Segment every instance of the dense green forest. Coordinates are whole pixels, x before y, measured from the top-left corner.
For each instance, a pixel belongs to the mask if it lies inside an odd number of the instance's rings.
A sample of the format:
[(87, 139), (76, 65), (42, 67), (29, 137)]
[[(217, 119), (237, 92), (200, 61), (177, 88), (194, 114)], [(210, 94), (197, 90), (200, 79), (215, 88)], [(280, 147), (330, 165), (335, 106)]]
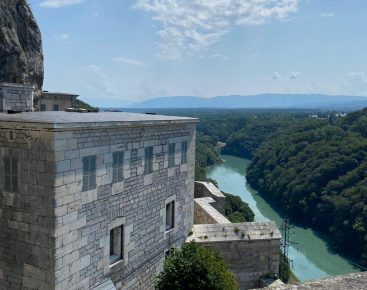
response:
[(312, 120), (297, 122), (286, 128), (278, 130), (276, 136), (261, 145), (254, 155), (247, 176), (249, 183), (254, 187), (280, 204), (285, 211), (295, 220), (327, 232), (331, 235), (334, 246), (341, 251), (356, 258), (363, 264), (367, 265), (367, 145), (366, 122), (367, 110), (352, 113), (332, 126), (328, 121)]
[[(359, 111), (350, 113), (345, 117), (336, 117), (332, 114), (324, 113), (318, 113), (318, 118), (310, 118), (310, 112), (224, 112), (201, 117), (201, 122), (197, 130), (209, 139), (213, 147), (218, 140), (226, 143), (223, 153), (252, 159), (248, 170), (247, 179), (252, 186), (281, 206), (290, 217), (303, 224), (308, 225), (330, 234), (333, 245), (337, 250), (355, 258), (363, 265), (367, 265), (367, 109)], [(218, 161), (214, 158), (207, 158), (214, 163)]]

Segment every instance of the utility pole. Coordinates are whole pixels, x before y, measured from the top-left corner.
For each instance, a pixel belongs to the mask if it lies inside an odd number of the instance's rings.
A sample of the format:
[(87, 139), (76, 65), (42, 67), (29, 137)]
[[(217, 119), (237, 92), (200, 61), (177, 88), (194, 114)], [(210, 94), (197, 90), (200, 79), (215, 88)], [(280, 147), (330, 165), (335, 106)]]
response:
[[(289, 253), (289, 246), (292, 244), (298, 244), (290, 240), (290, 238), (289, 231), (291, 227), (289, 223), (289, 219), (285, 218), (282, 223), (281, 229), (282, 233), (281, 246), (281, 254), (279, 268), (279, 273), (286, 273), (288, 267), (293, 268), (293, 260), (289, 259), (288, 255)], [(284, 281), (287, 282), (289, 281)]]

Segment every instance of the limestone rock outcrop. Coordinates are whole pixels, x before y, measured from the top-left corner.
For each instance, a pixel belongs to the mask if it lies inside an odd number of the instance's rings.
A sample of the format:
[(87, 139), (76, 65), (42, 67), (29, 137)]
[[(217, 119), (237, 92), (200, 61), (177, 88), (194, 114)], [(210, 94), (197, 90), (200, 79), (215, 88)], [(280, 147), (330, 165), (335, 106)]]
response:
[(0, 0), (0, 82), (5, 82), (34, 85), (36, 98), (40, 96), (42, 89), (44, 74), (42, 46), (41, 32), (26, 0)]

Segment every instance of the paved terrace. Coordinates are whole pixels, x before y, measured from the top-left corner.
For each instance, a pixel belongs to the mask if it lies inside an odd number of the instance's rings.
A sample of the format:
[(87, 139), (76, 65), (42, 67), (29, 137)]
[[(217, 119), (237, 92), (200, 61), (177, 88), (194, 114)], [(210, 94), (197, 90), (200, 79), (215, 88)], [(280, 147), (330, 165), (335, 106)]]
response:
[(248, 223), (241, 223), (219, 224), (208, 224), (194, 225), (192, 230), (193, 234), (187, 238), (188, 242), (195, 240), (197, 242), (214, 242), (237, 241), (271, 240), (277, 240), (281, 239), (281, 235), (275, 223), (275, 222), (252, 222)]

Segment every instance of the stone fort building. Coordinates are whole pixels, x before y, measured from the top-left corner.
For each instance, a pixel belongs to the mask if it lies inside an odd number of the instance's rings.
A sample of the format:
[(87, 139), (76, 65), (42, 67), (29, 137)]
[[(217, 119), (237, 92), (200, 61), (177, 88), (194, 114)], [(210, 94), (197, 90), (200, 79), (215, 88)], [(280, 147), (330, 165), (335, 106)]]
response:
[(173, 247), (181, 246), (193, 226), (194, 198), (195, 128), (197, 119), (126, 113), (94, 113), (36, 112), (38, 113), (0, 114), (0, 289), (94, 289), (142, 289), (153, 288), (155, 277), (160, 270), (166, 253)]

